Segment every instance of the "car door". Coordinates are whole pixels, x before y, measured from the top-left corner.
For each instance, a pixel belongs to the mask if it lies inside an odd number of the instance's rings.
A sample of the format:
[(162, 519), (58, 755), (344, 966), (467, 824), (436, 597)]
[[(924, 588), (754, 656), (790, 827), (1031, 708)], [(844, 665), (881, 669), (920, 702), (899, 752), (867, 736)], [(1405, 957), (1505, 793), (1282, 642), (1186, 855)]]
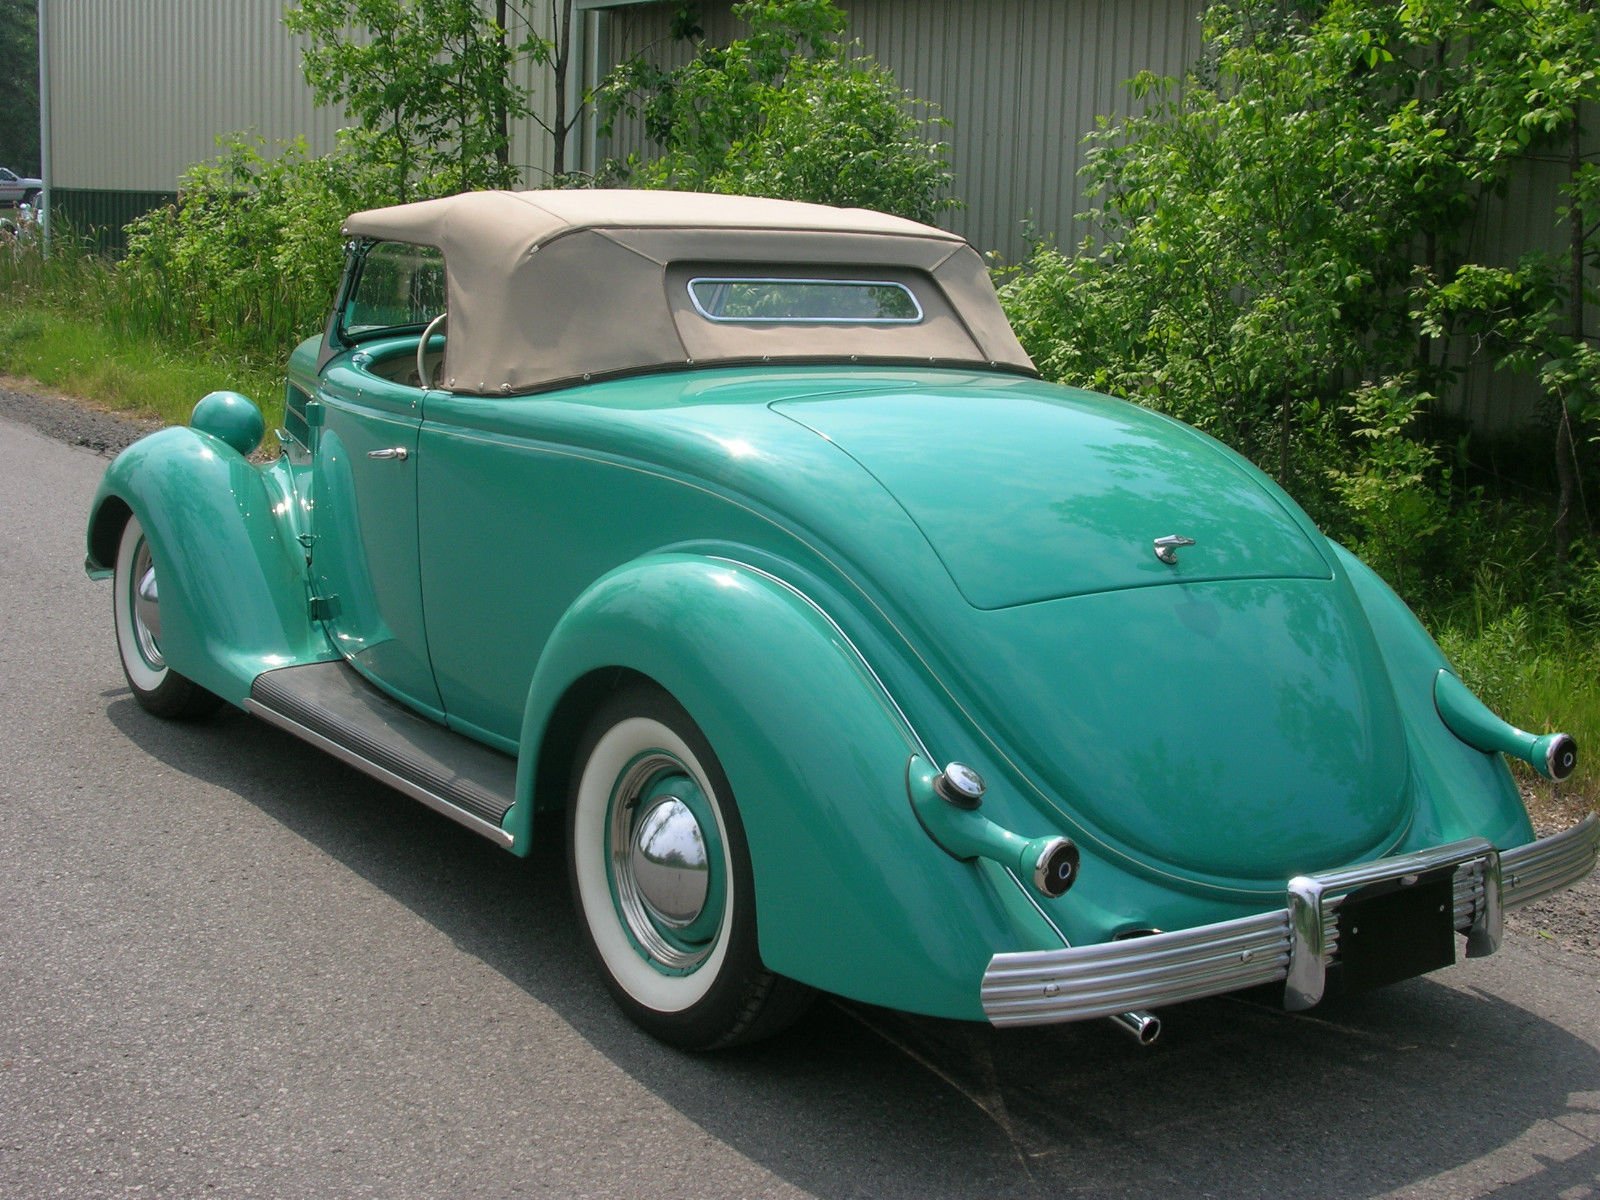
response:
[[(407, 368), (424, 325), (443, 305), (443, 260), (433, 248), (381, 242), (366, 250), (355, 263), (338, 314), (337, 338), (345, 351), (331, 357), (320, 373), (313, 455), (313, 604), (334, 644), (351, 664), (386, 690), (439, 718), (442, 714), (424, 631), (417, 534), (418, 436), (425, 392)], [(394, 353), (397, 342), (412, 351)]]
[(0, 203), (17, 203), (21, 201), (23, 193), (19, 177), (9, 170), (4, 168), (0, 168)]

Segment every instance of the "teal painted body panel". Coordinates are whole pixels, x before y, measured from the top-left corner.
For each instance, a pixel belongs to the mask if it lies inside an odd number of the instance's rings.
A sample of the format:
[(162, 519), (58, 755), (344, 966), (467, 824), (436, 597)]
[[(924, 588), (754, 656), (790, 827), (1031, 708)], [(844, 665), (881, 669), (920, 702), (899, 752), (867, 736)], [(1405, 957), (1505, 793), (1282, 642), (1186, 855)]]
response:
[(215, 437), (186, 428), (169, 428), (144, 438), (123, 452), (109, 467), (92, 506), (88, 539), (90, 567), (110, 568), (117, 534), (128, 510), (139, 518), (162, 566), (163, 652), (170, 667), (233, 704), (242, 704), (255, 677), (263, 671), (335, 657), (325, 638), (309, 617), (302, 544), (297, 540), (304, 509), (297, 498), (298, 481), (287, 458), (263, 470)]
[(423, 393), (338, 364), (325, 371), (315, 394), (323, 410), (314, 450), (313, 585), (325, 614), (327, 633), (342, 655), (367, 677), (433, 717), (443, 713), (429, 658), (423, 615), (418, 544), (417, 446)]
[[(1147, 410), (1089, 393), (1019, 380), (988, 383), (980, 389), (933, 386), (861, 396), (831, 396), (782, 403), (779, 410), (838, 445), (897, 498), (934, 548), (963, 595), (975, 608), (992, 609), (1124, 588), (1242, 578), (1328, 578), (1331, 567), (1318, 549), (1316, 535), (1257, 470), (1210, 439)], [(1157, 559), (1152, 540), (1173, 532), (1198, 541), (1171, 565)]]
[(1532, 842), (1534, 831), (1514, 781), (1503, 758), (1468, 747), (1443, 724), (1434, 703), (1434, 682), (1438, 672), (1451, 666), (1414, 615), (1379, 576), (1342, 547), (1334, 547), (1384, 656), (1386, 673), (1406, 728), (1414, 802), (1414, 822), (1403, 849), (1442, 844), (1472, 836), (1485, 837), (1502, 850)]
[(1382, 663), (1365, 624), (1331, 581), (1295, 579), (1194, 584), (1110, 592), (981, 615), (959, 647), (974, 717), (1052, 804), (1071, 833), (1142, 869), (1176, 874), (1228, 888), (1279, 890), (1288, 877), (1383, 853), (1403, 838), (1411, 817), (1405, 743), (1394, 701), (1382, 681)]
[[(551, 629), (583, 591), (604, 573), (644, 555), (675, 546), (734, 547), (776, 554), (792, 568), (816, 568), (828, 551), (808, 544), (804, 528), (759, 490), (777, 462), (803, 487), (809, 473), (819, 489), (837, 485), (836, 498), (878, 508), (890, 520), (897, 511), (870, 479), (837, 478), (831, 449), (771, 414), (731, 380), (687, 375), (588, 388), (597, 403), (588, 406), (572, 391), (509, 401), (430, 395), (418, 458), (424, 607), (431, 613), (448, 612), (448, 621), (430, 621), (430, 652), (449, 716), (506, 738), (517, 736), (528, 681)], [(462, 580), (502, 580), (499, 587), (462, 587)], [(734, 377), (762, 392), (759, 373)], [(662, 443), (662, 426), (672, 429), (673, 443)], [(907, 542), (922, 544), (910, 529)]]
[[(519, 754), (517, 798), (504, 824), (524, 855), (565, 801), (565, 779), (545, 772), (575, 735), (567, 706), (593, 682), (642, 675), (668, 690), (699, 724), (725, 769), (750, 842), (762, 960), (777, 972), (867, 1002), (950, 1017), (980, 1018), (978, 981), (993, 954), (1094, 944), (1132, 931), (1182, 929), (1281, 908), (1286, 877), (1475, 835), (1516, 847), (1533, 835), (1504, 764), (1451, 735), (1433, 707), (1433, 678), (1447, 664), (1402, 604), (1371, 572), (1325, 540), (1271, 482), (1191, 430), (1120, 403), (998, 373), (885, 367), (752, 367), (644, 375), (534, 396), (470, 398), (394, 385), (378, 372), (407, 353), (403, 339), (319, 364), (309, 343), (291, 362), (291, 423), (312, 399), (324, 410), (297, 428), (306, 442), (263, 470), (206, 434), (171, 429), (135, 445), (110, 468), (96, 511), (113, 495), (141, 515), (163, 569), (164, 644), (173, 668), (238, 704), (259, 670), (345, 655), (379, 685), (467, 736)], [(988, 857), (959, 861), (924, 831), (907, 790), (911, 760), (968, 762), (989, 781), (983, 816), (1023, 840), (1069, 834), (1083, 850), (1079, 885), (1048, 900)], [(1196, 538), (1172, 566), (1155, 558), (1151, 540), (1172, 533)], [(91, 568), (111, 565), (91, 524)]]
[[(523, 743), (539, 744), (555, 699), (592, 672), (623, 664), (661, 684), (685, 705), (715, 747), (735, 791), (755, 869), (762, 958), (773, 970), (853, 998), (955, 1017), (981, 1016), (973, 984), (995, 948), (1051, 949), (1063, 944), (1011, 877), (953, 859), (922, 833), (906, 793), (906, 766), (921, 744), (851, 644), (817, 608), (790, 588), (745, 564), (698, 556), (667, 553), (638, 560), (598, 581), (579, 598), (555, 630), (532, 683)], [(533, 798), (531, 773), (525, 763), (510, 827), (525, 830)]]

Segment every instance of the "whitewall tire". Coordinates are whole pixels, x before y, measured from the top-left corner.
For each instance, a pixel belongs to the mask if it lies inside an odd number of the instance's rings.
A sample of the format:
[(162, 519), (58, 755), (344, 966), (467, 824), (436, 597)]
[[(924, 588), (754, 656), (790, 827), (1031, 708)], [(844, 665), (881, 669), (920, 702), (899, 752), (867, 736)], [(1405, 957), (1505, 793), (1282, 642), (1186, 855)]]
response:
[(162, 630), (159, 580), (152, 548), (137, 517), (129, 517), (120, 537), (113, 576), (113, 609), (119, 656), (129, 687), (138, 703), (153, 714), (166, 718), (191, 719), (210, 714), (221, 704), (220, 699), (169, 668), (161, 649)]
[(764, 970), (757, 947), (753, 878), (742, 826), (729, 784), (706, 739), (682, 707), (660, 689), (641, 685), (615, 695), (596, 713), (579, 747), (568, 811), (568, 862), (574, 897), (583, 931), (614, 997), (632, 1020), (660, 1039), (687, 1049), (712, 1049), (765, 1037), (794, 1020), (809, 999), (809, 990)]

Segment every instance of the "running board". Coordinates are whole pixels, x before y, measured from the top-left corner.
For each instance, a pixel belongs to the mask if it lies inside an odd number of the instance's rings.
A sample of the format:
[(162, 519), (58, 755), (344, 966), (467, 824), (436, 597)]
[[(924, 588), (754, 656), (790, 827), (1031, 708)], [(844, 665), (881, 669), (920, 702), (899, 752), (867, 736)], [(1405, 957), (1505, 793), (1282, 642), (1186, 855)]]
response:
[(505, 847), (512, 846), (513, 836), (500, 826), (515, 797), (516, 760), (438, 725), (389, 698), (342, 661), (278, 668), (255, 677), (245, 709)]

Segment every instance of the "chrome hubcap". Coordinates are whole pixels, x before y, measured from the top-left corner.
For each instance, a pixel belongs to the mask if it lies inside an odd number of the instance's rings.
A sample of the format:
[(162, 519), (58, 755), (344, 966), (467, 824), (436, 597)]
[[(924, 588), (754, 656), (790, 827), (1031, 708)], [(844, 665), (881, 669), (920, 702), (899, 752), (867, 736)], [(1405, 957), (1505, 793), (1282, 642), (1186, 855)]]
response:
[(133, 593), (130, 599), (132, 623), (140, 654), (152, 668), (159, 669), (165, 665), (159, 646), (161, 619), (156, 575), (147, 539), (141, 541), (136, 552), (132, 576)]
[(669, 973), (686, 973), (698, 966), (713, 949), (724, 908), (727, 875), (713, 808), (696, 781), (675, 758), (659, 751), (641, 755), (623, 773), (613, 791), (608, 834), (608, 853), (613, 896), (620, 917), (637, 949), (659, 969)]
[(703, 911), (709, 891), (709, 863), (703, 831), (687, 804), (670, 795), (654, 802), (634, 829), (629, 863), (644, 906), (656, 921), (676, 931), (690, 927)]

